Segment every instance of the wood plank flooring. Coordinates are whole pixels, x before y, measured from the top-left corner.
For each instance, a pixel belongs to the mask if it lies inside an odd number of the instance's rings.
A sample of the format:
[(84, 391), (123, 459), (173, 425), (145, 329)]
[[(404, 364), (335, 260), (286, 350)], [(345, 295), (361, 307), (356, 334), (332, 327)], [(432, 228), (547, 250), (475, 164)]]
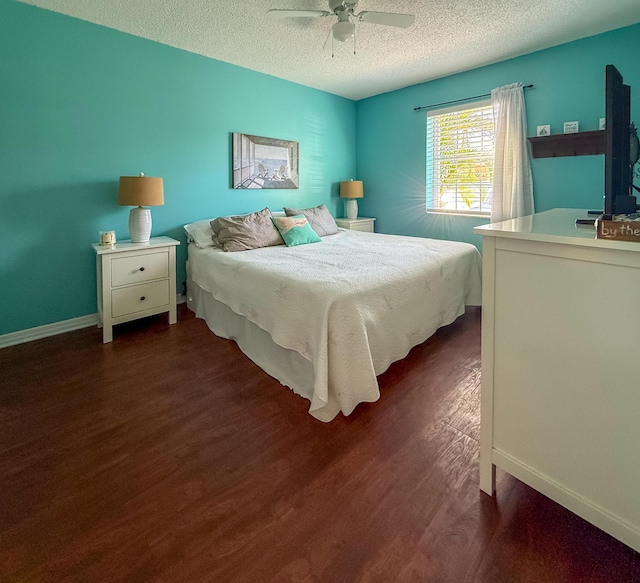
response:
[(114, 343), (103, 345), (97, 327), (0, 350), (0, 582), (213, 582), (217, 583), (256, 582), (352, 583), (467, 582), (640, 582), (640, 555), (511, 477), (499, 472), (496, 498), (480, 493), (478, 481), (480, 314), (472, 310), (396, 363), (380, 379), (382, 397), (377, 403), (360, 405), (353, 414), (324, 425), (307, 414), (308, 404), (248, 361), (234, 343), (216, 337), (182, 305), (177, 326), (169, 326), (164, 315), (116, 327)]

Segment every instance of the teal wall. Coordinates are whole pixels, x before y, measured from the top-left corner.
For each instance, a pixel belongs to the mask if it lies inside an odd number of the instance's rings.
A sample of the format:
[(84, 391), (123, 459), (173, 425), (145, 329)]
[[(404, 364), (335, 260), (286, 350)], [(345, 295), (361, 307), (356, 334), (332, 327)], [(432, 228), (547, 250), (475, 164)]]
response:
[[(473, 234), (472, 227), (489, 222), (485, 219), (427, 214), (425, 208), (425, 112), (414, 112), (415, 107), (489, 93), (492, 88), (515, 82), (536, 85), (525, 93), (529, 136), (535, 135), (537, 125), (551, 124), (552, 133), (562, 133), (564, 121), (579, 121), (581, 131), (597, 130), (599, 118), (605, 116), (605, 65), (614, 63), (632, 89), (632, 120), (640, 124), (640, 24), (438, 80), (413, 86), (357, 102), (357, 177), (364, 181), (365, 196), (360, 203), (361, 215), (377, 217), (376, 229), (381, 232), (459, 240), (481, 245), (480, 237)], [(601, 209), (604, 184), (604, 156), (594, 156), (536, 159), (532, 161), (536, 212), (558, 207)]]
[[(100, 230), (115, 229), (118, 239), (128, 238), (128, 208), (116, 205), (118, 176), (145, 174), (164, 177), (165, 206), (152, 208), (153, 235), (168, 235), (183, 242), (178, 249), (178, 292), (185, 277), (186, 244), (181, 225), (195, 220), (268, 207), (326, 205), (335, 213), (342, 213), (337, 183), (355, 174), (355, 102), (11, 0), (0, 1), (0, 335), (96, 312), (95, 255), (91, 247)], [(230, 134), (235, 131), (300, 142), (300, 186), (299, 190), (241, 191), (230, 189)]]
[[(487, 221), (478, 218), (427, 216), (425, 209), (425, 113), (413, 112), (414, 107), (488, 92), (494, 87), (517, 81), (535, 84), (526, 94), (530, 136), (537, 125), (551, 123), (553, 133), (561, 133), (563, 121), (579, 120), (581, 130), (597, 129), (598, 119), (604, 116), (604, 66), (613, 62), (632, 87), (632, 115), (639, 122), (640, 102), (640, 24), (475, 70), (359, 101), (352, 101), (10, 0), (0, 0), (0, 260), (0, 335), (96, 312), (95, 256), (91, 248), (101, 230), (115, 229), (119, 239), (126, 239), (129, 208), (116, 205), (118, 176), (144, 173), (164, 177), (165, 206), (152, 208), (155, 235), (169, 235), (182, 241), (178, 254), (178, 292), (185, 277), (186, 248), (182, 225), (193, 220), (286, 205), (309, 206), (324, 203), (339, 217), (343, 214), (337, 183), (350, 176), (365, 180), (365, 198), (360, 201), (360, 215), (377, 217), (376, 230), (383, 232), (462, 240), (481, 245), (471, 228)], [(299, 141), (301, 177), (299, 190), (235, 191), (230, 188), (230, 133), (235, 131)], [(603, 187), (603, 156), (533, 160), (536, 209), (540, 211), (555, 207), (600, 207)]]

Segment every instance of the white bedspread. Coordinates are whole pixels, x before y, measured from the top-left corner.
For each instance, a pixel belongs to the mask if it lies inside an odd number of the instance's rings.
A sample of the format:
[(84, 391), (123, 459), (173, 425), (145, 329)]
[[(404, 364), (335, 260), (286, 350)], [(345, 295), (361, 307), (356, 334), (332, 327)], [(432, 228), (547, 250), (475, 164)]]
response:
[(385, 371), (391, 363), (405, 357), (411, 348), (423, 342), (441, 326), (451, 323), (464, 312), (465, 305), (481, 305), (481, 259), (476, 247), (465, 243), (341, 230), (337, 235), (323, 237), (322, 242), (289, 248), (280, 246), (228, 254), (216, 248), (202, 249), (189, 245), (189, 266), (193, 282), (267, 332), (279, 346), (297, 351), (314, 365), (315, 380), (309, 413), (323, 421), (331, 421), (340, 411), (348, 416), (360, 402), (374, 402), (380, 397), (376, 376)]

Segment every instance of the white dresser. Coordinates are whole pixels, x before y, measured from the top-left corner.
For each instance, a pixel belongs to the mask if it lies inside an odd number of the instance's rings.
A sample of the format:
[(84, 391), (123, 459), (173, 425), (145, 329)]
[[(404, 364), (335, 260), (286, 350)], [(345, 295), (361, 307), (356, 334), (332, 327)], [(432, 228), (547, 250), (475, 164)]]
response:
[(113, 336), (112, 327), (117, 324), (160, 313), (169, 312), (169, 324), (177, 323), (175, 248), (180, 242), (168, 237), (156, 237), (150, 239), (149, 244), (133, 243), (129, 241), (119, 242), (113, 246), (92, 245), (97, 255), (97, 286), (99, 325), (103, 327), (103, 343), (112, 342)]
[(575, 218), (587, 218), (586, 210), (556, 209), (523, 218), (474, 228), (483, 238), (482, 379), (481, 414), (480, 487), (487, 493), (494, 494), (496, 465), (640, 552), (640, 243), (598, 240), (592, 227), (575, 227)]

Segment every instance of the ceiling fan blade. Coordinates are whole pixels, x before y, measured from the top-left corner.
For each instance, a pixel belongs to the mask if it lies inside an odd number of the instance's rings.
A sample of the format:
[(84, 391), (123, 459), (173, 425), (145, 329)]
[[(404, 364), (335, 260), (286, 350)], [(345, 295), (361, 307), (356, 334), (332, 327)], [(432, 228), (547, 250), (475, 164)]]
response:
[(271, 9), (267, 12), (270, 16), (278, 18), (301, 17), (325, 17), (331, 15), (331, 13), (327, 11), (309, 10), (300, 10), (278, 9)]
[(364, 11), (356, 15), (359, 21), (377, 24), (406, 28), (412, 25), (415, 21), (415, 16), (410, 14), (389, 13), (381, 12), (372, 12)]

